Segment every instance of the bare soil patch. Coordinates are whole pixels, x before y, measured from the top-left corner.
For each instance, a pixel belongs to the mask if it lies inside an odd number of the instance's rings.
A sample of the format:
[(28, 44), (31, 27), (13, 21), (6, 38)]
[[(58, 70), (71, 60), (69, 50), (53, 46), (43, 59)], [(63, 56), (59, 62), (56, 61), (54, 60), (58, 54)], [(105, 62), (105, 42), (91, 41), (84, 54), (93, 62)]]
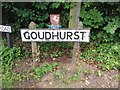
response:
[[(59, 62), (60, 63), (56, 70), (54, 71), (46, 74), (42, 76), (40, 80), (37, 80), (33, 78), (35, 77), (31, 77), (27, 80), (21, 81), (23, 82), (16, 81), (15, 83), (15, 87), (20, 88), (118, 88), (119, 82), (119, 71), (117, 70), (105, 71), (101, 71), (95, 64), (94, 66), (87, 63), (83, 61), (80, 61), (78, 66), (76, 66), (77, 69), (78, 67), (80, 71), (78, 76), (75, 76), (75, 75), (77, 71), (74, 71), (74, 73), (71, 73), (71, 68), (75, 68), (76, 67), (71, 67), (71, 59), (66, 59), (59, 61), (60, 59), (59, 57), (58, 60), (56, 58), (56, 62)], [(14, 72), (18, 73), (24, 71), (24, 70), (28, 70), (31, 66), (31, 59), (28, 59), (26, 60), (18, 66), (19, 67), (14, 68)], [(58, 70), (60, 70), (61, 71), (64, 77), (62, 78), (58, 78), (60, 77), (55, 76), (55, 71)], [(39, 64), (35, 67), (38, 67), (43, 64), (45, 63), (43, 61), (42, 63), (37, 63)], [(49, 60), (48, 59), (49, 63), (55, 62), (55, 61), (51, 60)], [(77, 78), (77, 79), (74, 80), (74, 78)], [(73, 78), (71, 78), (72, 76)]]

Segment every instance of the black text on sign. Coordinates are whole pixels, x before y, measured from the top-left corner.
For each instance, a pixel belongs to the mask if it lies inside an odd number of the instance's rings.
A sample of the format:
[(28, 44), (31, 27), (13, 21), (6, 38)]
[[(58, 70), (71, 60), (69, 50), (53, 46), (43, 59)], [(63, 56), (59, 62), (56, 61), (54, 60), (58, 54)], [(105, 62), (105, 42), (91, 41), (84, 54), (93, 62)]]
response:
[(65, 42), (63, 41), (68, 42), (75, 42), (73, 41), (77, 42), (75, 41), (80, 42), (89, 42), (89, 40), (90, 30), (62, 30), (64, 29), (60, 30), (45, 30), (41, 29), (37, 30), (23, 29), (21, 29), (21, 33), (22, 41), (26, 41), (29, 42), (33, 41), (40, 42)]
[(0, 25), (0, 32), (7, 32), (11, 33), (11, 27), (10, 26)]

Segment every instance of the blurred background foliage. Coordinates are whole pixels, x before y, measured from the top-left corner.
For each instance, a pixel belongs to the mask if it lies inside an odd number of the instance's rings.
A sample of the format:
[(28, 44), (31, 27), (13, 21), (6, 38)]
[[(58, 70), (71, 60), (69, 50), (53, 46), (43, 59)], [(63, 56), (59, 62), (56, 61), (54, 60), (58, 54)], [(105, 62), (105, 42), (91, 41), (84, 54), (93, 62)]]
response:
[[(81, 49), (80, 58), (83, 58), (91, 60), (91, 59), (96, 61), (98, 62), (102, 62), (104, 69), (120, 68), (119, 67), (120, 53), (120, 2), (82, 2), (80, 12), (80, 17), (79, 15), (80, 21), (82, 21), (84, 25), (84, 28), (91, 28), (90, 43), (81, 43)], [(68, 23), (70, 18), (69, 13), (70, 9), (74, 7), (76, 4), (77, 3), (65, 2), (38, 2), (23, 2), (20, 3), (16, 2), (5, 2), (3, 3), (2, 4), (2, 14), (3, 24), (8, 24), (12, 26), (12, 33), (15, 34), (16, 38), (18, 37), (20, 40), (20, 29), (23, 28), (28, 28), (29, 23), (32, 21), (33, 21), (37, 24), (37, 28), (48, 28), (48, 25), (50, 25), (50, 20), (49, 15), (53, 13), (60, 14), (60, 25), (64, 28), (68, 28)], [(61, 43), (61, 45), (66, 46), (66, 44)], [(71, 44), (69, 43), (68, 43), (69, 45)]]

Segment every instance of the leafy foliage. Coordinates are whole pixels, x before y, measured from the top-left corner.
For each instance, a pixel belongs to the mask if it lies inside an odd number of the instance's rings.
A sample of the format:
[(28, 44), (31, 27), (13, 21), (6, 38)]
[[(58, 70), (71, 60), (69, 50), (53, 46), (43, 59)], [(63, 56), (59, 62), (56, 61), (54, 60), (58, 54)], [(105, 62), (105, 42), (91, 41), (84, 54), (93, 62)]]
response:
[(21, 51), (19, 47), (14, 47), (10, 49), (9, 49), (3, 45), (2, 47), (1, 45), (0, 54), (2, 62), (2, 64), (0, 65), (2, 68), (2, 79), (3, 85), (2, 83), (3, 87), (5, 87), (9, 88), (13, 87), (13, 83), (16, 77), (16, 74), (12, 72), (11, 71), (12, 68), (15, 63), (14, 64), (15, 60), (19, 60), (20, 59)]
[(120, 51), (120, 45), (118, 44), (114, 44), (116, 45), (112, 44), (110, 45), (106, 44), (102, 44), (97, 47), (96, 48), (96, 49), (91, 48), (86, 52), (81, 55), (81, 59), (82, 57), (87, 59), (88, 60), (93, 60), (100, 63), (99, 66), (104, 70), (118, 69), (120, 67), (119, 62), (120, 54), (119, 49)]
[[(1, 57), (3, 66), (7, 66), (8, 64), (8, 68), (12, 69), (13, 64), (14, 66), (14, 61), (15, 59), (18, 60), (20, 59), (21, 53), (20, 47), (14, 47), (8, 50), (7, 47), (2, 47), (2, 54), (1, 52), (2, 59)], [(6, 70), (5, 69), (5, 71), (6, 71)]]
[(19, 79), (19, 74), (17, 74), (12, 71), (14, 65), (15, 66), (16, 66), (16, 62), (19, 62), (20, 61), (22, 56), (25, 55), (26, 59), (28, 57), (27, 50), (24, 50), (24, 53), (21, 48), (17, 46), (11, 47), (13, 48), (7, 49), (9, 48), (5, 46), (3, 42), (5, 41), (1, 41), (2, 43), (1, 47), (0, 48), (0, 56), (2, 61), (0, 65), (1, 69), (2, 77), (2, 84), (3, 86), (1, 87), (8, 88), (13, 88), (14, 86), (14, 81)]
[(114, 17), (116, 18), (112, 18), (112, 21), (109, 21), (107, 25), (107, 27), (106, 25), (103, 29), (108, 33), (114, 34), (116, 32), (114, 31), (118, 29), (116, 28), (120, 28), (120, 18), (118, 17)]
[(98, 28), (101, 24), (103, 21), (102, 13), (95, 8), (91, 9), (90, 9), (88, 12), (84, 6), (83, 6), (81, 10), (81, 15), (80, 16), (83, 20), (83, 25), (84, 23), (85, 27), (92, 27), (90, 28), (94, 27), (92, 28)]
[(60, 70), (56, 70), (55, 75), (60, 78), (63, 78), (64, 77), (61, 71)]
[[(119, 64), (119, 52), (120, 54), (119, 48), (120, 40), (119, 42), (120, 37), (119, 32), (120, 25), (119, 8), (120, 5), (118, 1), (118, 3), (90, 3), (86, 2), (88, 3), (83, 3), (81, 11), (81, 15), (80, 17), (83, 22), (84, 26), (88, 28), (89, 26), (91, 29), (91, 34), (90, 38), (91, 42), (85, 46), (87, 46), (87, 49), (84, 49), (83, 53), (79, 56), (82, 58), (89, 60), (90, 60), (101, 63), (99, 65), (103, 70), (107, 70), (116, 69), (120, 67)], [(109, 9), (110, 8), (112, 9)]]
[[(84, 26), (88, 28), (90, 27), (91, 28), (101, 29), (106, 31), (107, 33), (114, 34), (117, 29), (120, 28), (120, 24), (119, 9), (120, 5), (118, 1), (117, 3), (84, 3), (84, 4), (81, 9), (81, 12), (80, 17), (83, 22)], [(112, 7), (114, 8), (111, 8)], [(110, 8), (112, 9), (109, 9)]]
[(58, 64), (54, 62), (54, 63), (51, 64), (47, 63), (42, 66), (39, 67), (35, 69), (35, 76), (33, 76), (37, 79), (40, 79), (41, 76), (49, 72), (53, 72), (52, 71)]
[(63, 56), (63, 53), (65, 52), (58, 51), (56, 52), (52, 52), (54, 53), (50, 54), (52, 58), (55, 58), (61, 56), (59, 57)]

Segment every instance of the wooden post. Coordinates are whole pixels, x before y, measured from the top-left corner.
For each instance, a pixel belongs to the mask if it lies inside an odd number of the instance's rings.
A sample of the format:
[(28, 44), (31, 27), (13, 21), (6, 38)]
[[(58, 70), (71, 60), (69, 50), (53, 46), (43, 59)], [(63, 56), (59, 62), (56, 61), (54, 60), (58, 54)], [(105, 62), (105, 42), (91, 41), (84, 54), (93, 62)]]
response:
[[(38, 53), (38, 47), (36, 42), (31, 42), (32, 54), (33, 64), (32, 62), (33, 66), (35, 66), (37, 61), (39, 60)], [(29, 29), (35, 29), (36, 28), (36, 24), (33, 22), (32, 21), (29, 25)]]
[(72, 29), (77, 29), (78, 21), (79, 23), (80, 10), (81, 2), (77, 2), (75, 7), (70, 9), (70, 17), (71, 17), (69, 21), (69, 28)]
[[(79, 42), (75, 42), (73, 48), (72, 60), (72, 64), (77, 64), (78, 59), (79, 61), (80, 51), (80, 43)], [(83, 29), (83, 24), (84, 23), (80, 22), (78, 24), (78, 29)]]
[[(81, 2), (77, 2), (75, 7), (70, 9), (70, 15), (71, 17), (69, 23), (69, 28), (72, 29), (77, 29), (78, 28), (79, 18), (80, 14), (80, 10)], [(73, 47), (72, 56), (72, 65), (75, 64), (73, 65), (77, 65), (77, 61), (79, 57), (78, 56), (79, 52), (79, 48), (80, 44), (77, 42), (75, 42)]]

